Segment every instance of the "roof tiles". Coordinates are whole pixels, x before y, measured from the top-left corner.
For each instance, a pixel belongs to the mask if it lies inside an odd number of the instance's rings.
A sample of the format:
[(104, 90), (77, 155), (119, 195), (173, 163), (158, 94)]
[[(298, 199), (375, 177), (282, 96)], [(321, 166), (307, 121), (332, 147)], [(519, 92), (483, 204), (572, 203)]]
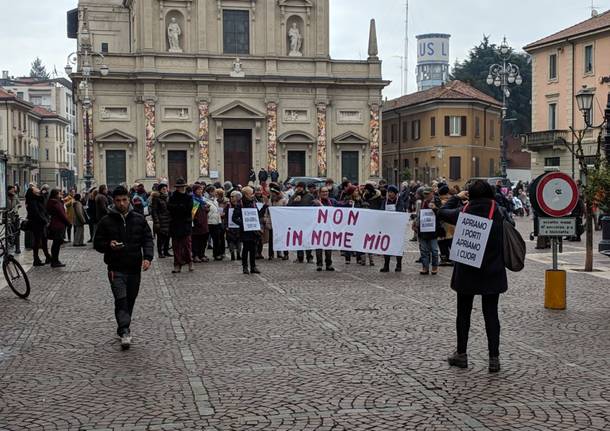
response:
[(444, 85), (435, 87), (400, 97), (396, 99), (390, 100), (384, 103), (384, 111), (421, 104), (432, 101), (441, 101), (445, 100), (462, 101), (477, 101), (495, 105), (501, 108), (501, 102), (466, 83), (458, 80), (453, 80)]

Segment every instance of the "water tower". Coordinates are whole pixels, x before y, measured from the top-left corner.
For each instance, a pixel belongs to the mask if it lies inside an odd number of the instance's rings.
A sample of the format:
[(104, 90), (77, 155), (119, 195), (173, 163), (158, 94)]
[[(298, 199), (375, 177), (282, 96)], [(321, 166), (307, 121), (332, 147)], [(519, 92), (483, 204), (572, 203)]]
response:
[(433, 87), (442, 85), (449, 80), (449, 44), (451, 35), (447, 34), (432, 33), (417, 36), (417, 68), (416, 72), (417, 76), (418, 91), (426, 90)]

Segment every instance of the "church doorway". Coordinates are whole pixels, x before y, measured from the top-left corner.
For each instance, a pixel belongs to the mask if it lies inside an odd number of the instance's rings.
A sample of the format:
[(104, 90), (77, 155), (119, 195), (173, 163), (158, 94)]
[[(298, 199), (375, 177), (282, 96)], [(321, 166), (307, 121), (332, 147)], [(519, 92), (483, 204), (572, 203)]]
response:
[(248, 129), (229, 129), (224, 131), (224, 179), (232, 182), (234, 184), (248, 185), (248, 181), (249, 171), (252, 166), (252, 131)]
[(288, 177), (302, 177), (306, 176), (306, 151), (288, 151)]
[(180, 150), (180, 151), (175, 150), (171, 150), (167, 152), (168, 158), (168, 177), (170, 188), (174, 186), (178, 178), (182, 178), (188, 182), (187, 173), (187, 151)]
[(359, 183), (359, 151), (342, 151), (341, 155), (342, 167), (341, 171), (342, 173), (342, 177), (345, 178), (354, 183)]
[(126, 150), (106, 150), (106, 183), (109, 190), (112, 190), (127, 181), (126, 174)]

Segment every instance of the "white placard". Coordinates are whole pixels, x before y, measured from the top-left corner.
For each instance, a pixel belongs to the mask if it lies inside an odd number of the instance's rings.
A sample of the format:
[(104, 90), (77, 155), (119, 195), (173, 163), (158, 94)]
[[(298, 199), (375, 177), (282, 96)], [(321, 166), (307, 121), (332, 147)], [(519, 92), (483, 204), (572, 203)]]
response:
[(319, 249), (353, 251), (383, 255), (402, 256), (405, 248), (406, 231), (409, 217), (406, 213), (353, 208), (319, 207), (269, 207), (273, 226), (273, 239), (274, 249), (278, 251), (294, 251)]
[(228, 213), (228, 227), (231, 228), (239, 228), (239, 226), (235, 223), (233, 222), (233, 218), (234, 208), (229, 208)]
[(260, 211), (264, 205), (264, 204), (260, 202), (256, 202), (256, 206), (257, 210), (259, 210)]
[(428, 233), (436, 231), (436, 217), (433, 210), (429, 209), (420, 209), (420, 224), (419, 231), (423, 233)]
[(397, 211), (396, 210), (396, 204), (386, 204), (385, 210), (391, 212)]
[(210, 171), (210, 179), (218, 179), (219, 177), (219, 171)]
[(491, 229), (493, 224), (493, 220), (461, 212), (458, 218), (450, 252), (450, 260), (480, 269), (482, 262)]
[(257, 208), (242, 208), (242, 212), (243, 228), (245, 232), (252, 231), (260, 231), (261, 227)]
[(567, 236), (572, 236), (576, 234), (576, 218), (539, 218), (538, 231), (539, 236), (560, 236), (558, 237)]

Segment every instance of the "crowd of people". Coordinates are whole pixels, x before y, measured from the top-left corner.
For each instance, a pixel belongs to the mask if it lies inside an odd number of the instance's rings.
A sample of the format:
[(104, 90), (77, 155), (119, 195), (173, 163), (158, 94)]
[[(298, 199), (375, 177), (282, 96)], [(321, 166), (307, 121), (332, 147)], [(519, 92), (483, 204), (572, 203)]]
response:
[[(244, 274), (259, 274), (261, 260), (289, 261), (289, 253), (273, 249), (273, 222), (269, 209), (277, 206), (300, 207), (332, 206), (411, 213), (412, 241), (418, 241), (420, 274), (424, 276), (439, 274), (439, 266), (454, 266), (451, 286), (457, 293), (457, 350), (447, 360), (452, 366), (468, 367), (467, 347), (470, 318), (474, 296), (481, 295), (489, 345), (489, 372), (499, 371), (499, 346), (500, 326), (498, 316), (499, 295), (507, 289), (506, 273), (502, 255), (502, 222), (529, 215), (530, 207), (526, 184), (519, 183), (511, 190), (479, 180), (466, 185), (466, 190), (450, 185), (442, 178), (427, 185), (414, 181), (404, 182), (398, 186), (383, 181), (354, 184), (346, 179), (339, 184), (328, 178), (321, 187), (318, 182), (280, 183), (276, 175), (258, 175), (258, 184), (252, 169), (249, 184), (243, 187), (229, 182), (208, 184), (201, 182), (188, 183), (180, 178), (173, 184), (160, 180), (149, 192), (141, 182), (130, 188), (119, 186), (110, 193), (105, 184), (81, 194), (31, 185), (26, 193), (27, 225), (23, 229), (31, 232), (34, 266), (49, 264), (54, 268), (64, 267), (59, 257), (62, 244), (69, 241), (78, 247), (85, 246), (85, 227), (89, 229), (89, 240), (104, 257), (114, 298), (117, 331), (124, 349), (131, 345), (130, 324), (142, 272), (148, 270), (154, 257), (155, 240), (158, 259), (173, 258), (172, 273), (179, 274), (185, 269), (194, 272), (196, 264), (225, 260), (240, 261)], [(481, 269), (450, 261), (450, 251), (458, 214), (466, 210), (474, 215), (487, 216), (494, 221)], [(335, 271), (335, 254), (340, 254), (345, 265), (375, 266), (377, 256), (357, 252), (322, 250), (299, 250), (294, 259), (295, 264), (314, 263), (317, 271)], [(246, 207), (257, 210), (261, 231), (244, 230), (243, 211)], [(433, 229), (421, 229), (423, 213), (434, 218)], [(390, 272), (391, 258), (383, 255), (380, 272)], [(402, 272), (403, 257), (395, 257), (394, 271)], [(9, 199), (15, 199), (14, 190), (9, 190)], [(44, 252), (44, 261), (39, 257), (40, 251)]]
[[(438, 266), (452, 266), (449, 256), (454, 229), (451, 224), (438, 220), (436, 232), (420, 232), (420, 210), (434, 206), (439, 208), (461, 192), (460, 186), (451, 186), (442, 178), (425, 185), (417, 181), (404, 182), (397, 187), (381, 180), (377, 183), (353, 184), (345, 178), (339, 185), (329, 178), (321, 187), (318, 182), (289, 184), (281, 184), (276, 170), (269, 174), (263, 170), (256, 177), (255, 170), (250, 170), (248, 186), (235, 185), (229, 181), (210, 184), (199, 182), (188, 184), (182, 179), (174, 185), (162, 180), (147, 191), (143, 183), (134, 184), (128, 191), (130, 209), (151, 221), (159, 258), (174, 257), (173, 273), (179, 273), (185, 268), (193, 272), (194, 264), (228, 259), (242, 261), (243, 273), (259, 273), (257, 261), (265, 259), (289, 260), (288, 252), (276, 252), (273, 248), (273, 228), (269, 208), (276, 206), (330, 206), (364, 208), (375, 210), (407, 212), (411, 214), (413, 234), (412, 241), (419, 242), (421, 275), (438, 274)], [(89, 242), (93, 241), (97, 224), (110, 213), (113, 202), (110, 192), (104, 184), (80, 194), (73, 190), (66, 192), (32, 184), (26, 192), (27, 228), (31, 233), (35, 267), (49, 264), (55, 268), (64, 267), (58, 256), (63, 243), (72, 242), (75, 247), (85, 246), (85, 229), (89, 230)], [(519, 182), (513, 189), (508, 189), (499, 184), (495, 187), (495, 202), (511, 217), (528, 217), (531, 210), (526, 183)], [(295, 263), (316, 263), (316, 270), (334, 271), (333, 252), (326, 250), (304, 250), (296, 253)], [(262, 231), (256, 233), (244, 232), (240, 216), (242, 207), (257, 207)], [(361, 253), (340, 252), (345, 264), (375, 265), (375, 256)], [(14, 187), (8, 187), (9, 210), (19, 203)], [(390, 272), (390, 257), (383, 257), (380, 272)], [(402, 258), (398, 256), (394, 269), (397, 273), (402, 271)], [(21, 252), (17, 239), (15, 253)], [(52, 241), (49, 252), (48, 241)]]

